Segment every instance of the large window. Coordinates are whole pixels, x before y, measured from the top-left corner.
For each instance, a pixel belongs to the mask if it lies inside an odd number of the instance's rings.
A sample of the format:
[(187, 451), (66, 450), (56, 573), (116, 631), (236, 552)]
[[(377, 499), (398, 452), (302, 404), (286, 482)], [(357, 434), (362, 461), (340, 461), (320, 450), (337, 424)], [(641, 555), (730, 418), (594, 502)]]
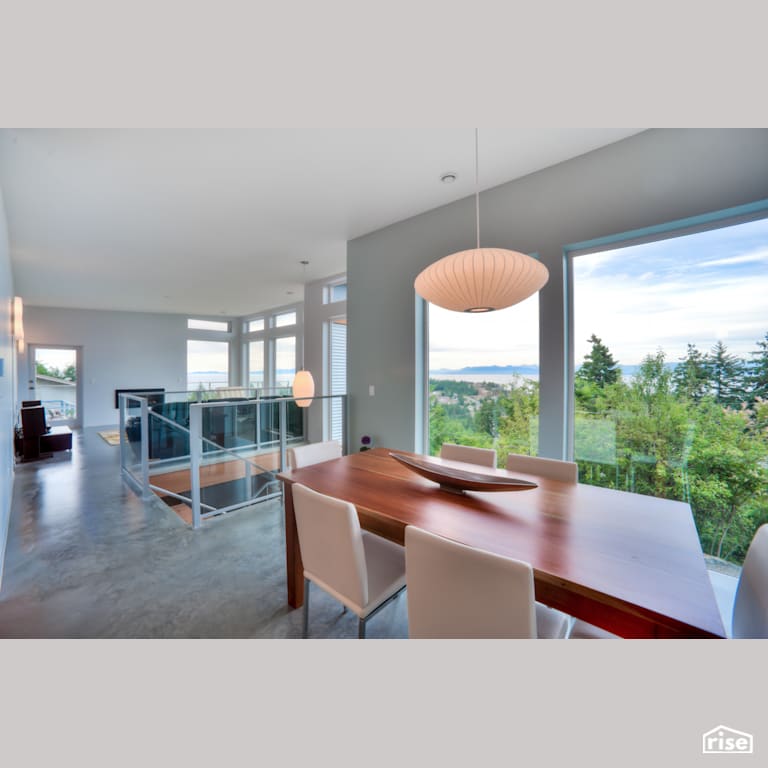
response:
[(430, 304), (428, 318), (429, 340), (429, 449), (431, 454), (437, 455), (443, 442), (496, 448), (499, 466), (505, 465), (508, 452), (536, 455), (538, 443), (539, 384), (538, 299), (537, 295), (511, 308), (484, 314), (469, 314), (452, 312)]
[(302, 331), (302, 312), (300, 307), (293, 306), (276, 309), (255, 317), (247, 318), (243, 323), (243, 358), (244, 384), (272, 394), (289, 394), (297, 366), (298, 356), (297, 342)]
[(208, 390), (226, 387), (229, 381), (229, 343), (223, 341), (187, 340), (187, 387), (188, 391)]
[(248, 380), (248, 386), (254, 388), (263, 388), (265, 385), (265, 365), (264, 353), (265, 341), (262, 339), (248, 342), (248, 359), (249, 363)]
[(287, 337), (279, 337), (274, 341), (275, 355), (275, 369), (274, 386), (277, 388), (290, 388), (296, 371), (296, 336), (289, 336)]
[(573, 257), (574, 337), (574, 455), (579, 464), (580, 481), (646, 494), (690, 502), (705, 552), (714, 557), (740, 563), (757, 526), (768, 518), (768, 219), (652, 242)]

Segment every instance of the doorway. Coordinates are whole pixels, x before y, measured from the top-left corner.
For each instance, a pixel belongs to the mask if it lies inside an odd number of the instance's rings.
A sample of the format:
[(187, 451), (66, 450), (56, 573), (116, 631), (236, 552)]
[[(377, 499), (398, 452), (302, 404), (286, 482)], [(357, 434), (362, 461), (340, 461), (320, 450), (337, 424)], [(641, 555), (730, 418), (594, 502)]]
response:
[(30, 368), (28, 382), (29, 399), (40, 400), (46, 412), (46, 420), (49, 425), (64, 425), (74, 428), (81, 426), (82, 401), (81, 348), (52, 345), (29, 345), (29, 358)]

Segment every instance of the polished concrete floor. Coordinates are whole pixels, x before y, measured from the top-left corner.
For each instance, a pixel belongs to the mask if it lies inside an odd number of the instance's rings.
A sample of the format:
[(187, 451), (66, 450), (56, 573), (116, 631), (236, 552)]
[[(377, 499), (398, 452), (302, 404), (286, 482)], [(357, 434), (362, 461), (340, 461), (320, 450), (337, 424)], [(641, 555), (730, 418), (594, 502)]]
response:
[[(119, 447), (109, 446), (97, 433), (102, 427), (75, 431), (72, 452), (56, 453), (52, 459), (17, 465), (3, 580), (0, 592), (0, 638), (300, 638), (303, 611), (290, 609), (285, 602), (284, 522), (279, 501), (266, 502), (204, 523), (203, 530), (193, 531), (157, 498), (144, 502), (120, 479)], [(310, 636), (314, 638), (356, 638), (357, 619), (316, 588), (311, 597)], [(369, 622), (368, 638), (407, 638), (407, 608), (404, 594)]]

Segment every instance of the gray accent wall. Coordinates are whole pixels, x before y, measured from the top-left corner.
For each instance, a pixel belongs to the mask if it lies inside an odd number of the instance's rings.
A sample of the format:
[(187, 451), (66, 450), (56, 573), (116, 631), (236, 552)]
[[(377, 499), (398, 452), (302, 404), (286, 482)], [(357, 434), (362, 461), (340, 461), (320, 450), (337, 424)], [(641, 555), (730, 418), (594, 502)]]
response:
[[(550, 279), (540, 295), (541, 404), (540, 454), (557, 458), (567, 457), (568, 370), (569, 366), (565, 246), (768, 199), (768, 129), (654, 129), (482, 193), (480, 200), (482, 245), (504, 247), (538, 255), (550, 270)], [(406, 450), (423, 450), (421, 427), (423, 382), (420, 370), (421, 350), (416, 347), (418, 305), (412, 283), (422, 269), (440, 257), (474, 246), (474, 197), (467, 198), (348, 242), (348, 382), (351, 440), (364, 433), (372, 435), (377, 445)], [(369, 396), (369, 385), (375, 386), (375, 396)]]
[[(169, 391), (186, 389), (186, 363), (187, 315), (118, 312), (25, 306), (25, 331), (28, 344), (82, 346), (83, 426), (117, 426), (120, 414), (114, 406), (114, 390), (124, 388), (164, 388)], [(29, 377), (29, 354), (19, 360), (19, 390), (26, 398), (26, 388)]]

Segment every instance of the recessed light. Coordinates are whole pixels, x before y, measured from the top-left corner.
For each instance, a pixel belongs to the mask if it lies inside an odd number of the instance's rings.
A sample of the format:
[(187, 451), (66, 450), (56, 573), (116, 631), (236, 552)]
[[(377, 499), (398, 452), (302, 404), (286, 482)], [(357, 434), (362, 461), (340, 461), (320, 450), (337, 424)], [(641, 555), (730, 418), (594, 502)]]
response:
[(457, 174), (454, 172), (446, 172), (440, 176), (441, 182), (448, 184), (455, 182), (457, 178)]

